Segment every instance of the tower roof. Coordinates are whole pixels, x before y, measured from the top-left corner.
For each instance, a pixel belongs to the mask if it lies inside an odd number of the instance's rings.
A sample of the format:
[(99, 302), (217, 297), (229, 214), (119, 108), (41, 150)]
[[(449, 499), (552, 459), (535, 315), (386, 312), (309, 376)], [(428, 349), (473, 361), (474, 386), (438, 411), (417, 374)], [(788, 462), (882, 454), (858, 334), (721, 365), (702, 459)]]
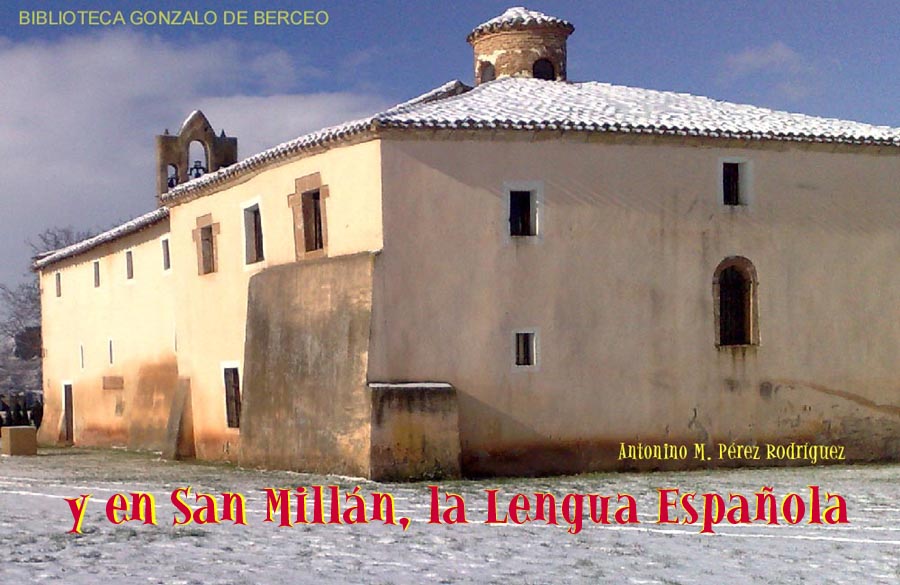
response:
[(566, 30), (570, 35), (574, 30), (574, 26), (568, 21), (536, 11), (529, 10), (524, 7), (519, 6), (509, 8), (502, 14), (477, 26), (467, 37), (467, 41), (471, 42), (476, 38), (484, 34), (493, 33), (507, 30), (545, 27), (556, 27)]
[(202, 128), (211, 127), (210, 123), (201, 110), (193, 110), (186, 118), (183, 123), (179, 132), (182, 133), (191, 126), (199, 126)]

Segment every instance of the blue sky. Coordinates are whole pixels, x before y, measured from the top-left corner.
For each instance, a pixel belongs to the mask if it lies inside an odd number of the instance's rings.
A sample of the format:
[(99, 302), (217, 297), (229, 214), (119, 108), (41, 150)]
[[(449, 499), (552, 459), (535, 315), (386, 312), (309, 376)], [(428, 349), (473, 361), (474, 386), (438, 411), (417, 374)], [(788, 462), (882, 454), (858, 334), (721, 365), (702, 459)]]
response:
[[(0, 262), (0, 283), (20, 278), (27, 262), (26, 238), (53, 224), (100, 229), (152, 209), (155, 183), (153, 137), (167, 127), (174, 130), (192, 109), (202, 107), (215, 127), (238, 137), (241, 157), (322, 126), (364, 115), (453, 79), (472, 82), (472, 53), (464, 38), (472, 28), (516, 3), (488, 1), (244, 2), (146, 0), (135, 2), (5, 0), (0, 10), (0, 144), (0, 222), (0, 243), (6, 251)], [(525, 6), (570, 20), (577, 27), (569, 42), (569, 78), (695, 93), (725, 100), (900, 127), (900, 2), (762, 1), (651, 1), (636, 2), (534, 1)], [(202, 11), (304, 9), (327, 10), (329, 22), (323, 27), (257, 26), (235, 27), (40, 27), (19, 25), (19, 10), (79, 9), (164, 10), (188, 8)]]

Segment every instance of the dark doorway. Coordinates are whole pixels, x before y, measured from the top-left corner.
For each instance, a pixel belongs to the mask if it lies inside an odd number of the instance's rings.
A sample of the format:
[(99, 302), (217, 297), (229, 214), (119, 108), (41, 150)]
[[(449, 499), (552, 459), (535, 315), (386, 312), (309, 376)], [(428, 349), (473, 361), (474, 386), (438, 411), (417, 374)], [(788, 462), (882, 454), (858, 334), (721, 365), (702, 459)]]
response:
[(746, 345), (751, 343), (749, 318), (750, 312), (750, 281), (737, 267), (733, 266), (723, 269), (719, 277), (720, 314), (720, 345)]

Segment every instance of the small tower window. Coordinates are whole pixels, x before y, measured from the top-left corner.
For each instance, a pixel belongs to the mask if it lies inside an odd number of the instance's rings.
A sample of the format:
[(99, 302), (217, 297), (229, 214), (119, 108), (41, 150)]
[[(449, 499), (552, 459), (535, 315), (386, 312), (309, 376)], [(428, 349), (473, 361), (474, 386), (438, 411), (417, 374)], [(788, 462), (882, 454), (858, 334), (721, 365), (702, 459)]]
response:
[(134, 278), (134, 270), (133, 255), (132, 251), (126, 251), (125, 257), (126, 261), (126, 278), (130, 280)]
[(100, 286), (100, 265), (99, 261), (94, 261), (93, 264), (94, 286), (96, 288)]
[(480, 72), (479, 77), (480, 83), (483, 83), (495, 80), (496, 78), (496, 74), (494, 66), (489, 62), (485, 61), (481, 61), (479, 67)]
[(556, 80), (556, 74), (554, 66), (550, 60), (545, 58), (541, 58), (534, 62), (532, 69), (533, 77), (537, 79), (550, 80)]
[(56, 274), (55, 272), (55, 289), (56, 297), (61, 297), (62, 292), (61, 285), (61, 274), (57, 272)]

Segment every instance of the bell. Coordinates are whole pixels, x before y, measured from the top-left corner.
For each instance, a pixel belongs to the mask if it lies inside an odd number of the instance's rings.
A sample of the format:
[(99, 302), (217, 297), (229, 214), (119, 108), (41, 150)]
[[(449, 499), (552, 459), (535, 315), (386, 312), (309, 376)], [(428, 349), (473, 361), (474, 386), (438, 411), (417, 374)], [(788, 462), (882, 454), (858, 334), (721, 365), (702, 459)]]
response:
[(195, 160), (193, 167), (190, 168), (188, 173), (191, 178), (199, 178), (208, 171), (202, 164), (201, 160)]

